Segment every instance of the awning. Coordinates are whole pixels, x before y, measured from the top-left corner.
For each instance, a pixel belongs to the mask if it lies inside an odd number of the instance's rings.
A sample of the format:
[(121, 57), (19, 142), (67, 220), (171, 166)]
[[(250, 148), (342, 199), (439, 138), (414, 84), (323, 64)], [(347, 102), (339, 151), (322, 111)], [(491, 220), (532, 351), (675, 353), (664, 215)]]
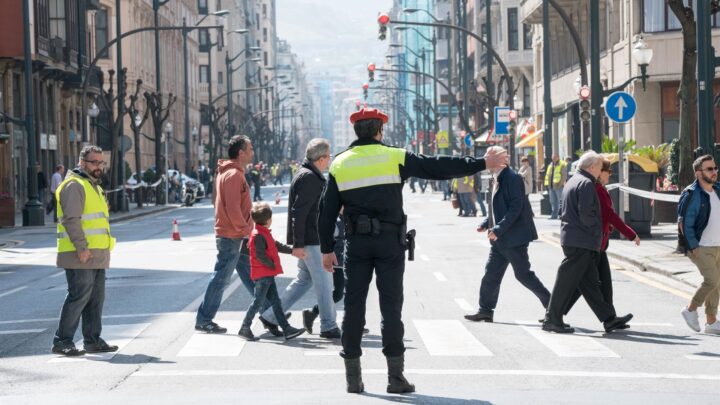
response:
[[(627, 160), (636, 164), (642, 168), (645, 172), (654, 173), (658, 173), (659, 171), (657, 163), (647, 158), (634, 154), (624, 154)], [(608, 160), (613, 164), (619, 160), (617, 153), (604, 153), (601, 155)]]
[(537, 138), (541, 136), (544, 132), (544, 130), (539, 130), (530, 135), (527, 136), (522, 140), (515, 145), (516, 148), (535, 148), (537, 143)]
[(487, 130), (489, 131), (484, 132), (477, 137), (475, 138), (475, 142), (478, 143), (487, 143), (491, 138), (493, 133), (493, 129)]

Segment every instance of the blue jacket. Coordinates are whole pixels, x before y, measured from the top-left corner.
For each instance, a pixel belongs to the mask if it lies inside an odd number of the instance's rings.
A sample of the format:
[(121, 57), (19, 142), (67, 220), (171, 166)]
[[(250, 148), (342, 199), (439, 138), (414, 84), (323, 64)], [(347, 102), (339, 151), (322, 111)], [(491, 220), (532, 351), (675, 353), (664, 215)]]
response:
[[(704, 230), (706, 227), (711, 214), (710, 199), (708, 195), (702, 188), (697, 180), (684, 189), (681, 195), (678, 206), (678, 225), (681, 232), (681, 244), (684, 242), (689, 250), (693, 250), (698, 247)], [(714, 183), (713, 188), (720, 199), (720, 183)]]
[[(538, 238), (529, 201), (524, 190), (523, 178), (510, 168), (505, 168), (498, 177), (498, 189), (492, 201), (493, 215), (495, 219), (495, 226), (491, 229), (499, 239), (491, 243), (501, 249), (511, 248), (524, 245)], [(480, 226), (487, 229), (489, 225), (489, 220), (487, 217)]]

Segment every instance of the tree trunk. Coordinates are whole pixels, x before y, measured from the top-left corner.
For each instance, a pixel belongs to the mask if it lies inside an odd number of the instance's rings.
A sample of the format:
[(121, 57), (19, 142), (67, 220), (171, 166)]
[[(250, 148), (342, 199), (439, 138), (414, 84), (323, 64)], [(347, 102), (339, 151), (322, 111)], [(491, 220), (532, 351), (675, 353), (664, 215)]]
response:
[(683, 52), (682, 75), (678, 95), (680, 102), (680, 123), (679, 144), (680, 148), (678, 178), (678, 185), (681, 189), (694, 181), (694, 170), (692, 169), (693, 153), (692, 149), (693, 119), (696, 115), (697, 99), (697, 83), (696, 72), (697, 62), (696, 29), (694, 13), (692, 8), (685, 7), (682, 0), (668, 0), (667, 2), (670, 8), (681, 23), (683, 36)]

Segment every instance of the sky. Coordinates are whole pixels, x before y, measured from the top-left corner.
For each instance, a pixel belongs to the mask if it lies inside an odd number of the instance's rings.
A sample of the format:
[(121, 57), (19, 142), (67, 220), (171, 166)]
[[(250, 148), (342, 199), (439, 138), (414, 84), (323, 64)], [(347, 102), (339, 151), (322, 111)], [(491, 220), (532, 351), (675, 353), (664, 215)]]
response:
[(381, 41), (377, 39), (378, 26), (376, 21), (379, 12), (388, 11), (392, 6), (393, 0), (276, 0), (277, 18), (277, 33), (279, 38), (287, 40), (296, 54), (305, 62), (306, 72), (310, 75), (327, 73), (332, 75), (347, 76), (349, 80), (358, 80), (358, 88), (367, 78), (366, 66), (370, 62), (381, 63), (387, 48), (387, 41)]

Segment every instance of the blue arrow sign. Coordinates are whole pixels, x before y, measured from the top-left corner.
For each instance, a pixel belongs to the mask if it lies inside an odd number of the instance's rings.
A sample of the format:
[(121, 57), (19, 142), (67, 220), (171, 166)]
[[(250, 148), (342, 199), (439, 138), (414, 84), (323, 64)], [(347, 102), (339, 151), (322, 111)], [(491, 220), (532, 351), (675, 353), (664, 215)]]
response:
[(608, 118), (614, 122), (619, 123), (625, 123), (631, 120), (634, 116), (637, 110), (637, 105), (633, 96), (626, 92), (619, 91), (611, 94), (607, 99), (605, 103), (605, 111)]
[(464, 138), (464, 142), (466, 146), (471, 147), (473, 144), (473, 133), (468, 133)]
[(509, 135), (510, 107), (502, 107), (496, 106), (494, 109), (494, 114), (495, 124), (494, 133), (497, 135)]

